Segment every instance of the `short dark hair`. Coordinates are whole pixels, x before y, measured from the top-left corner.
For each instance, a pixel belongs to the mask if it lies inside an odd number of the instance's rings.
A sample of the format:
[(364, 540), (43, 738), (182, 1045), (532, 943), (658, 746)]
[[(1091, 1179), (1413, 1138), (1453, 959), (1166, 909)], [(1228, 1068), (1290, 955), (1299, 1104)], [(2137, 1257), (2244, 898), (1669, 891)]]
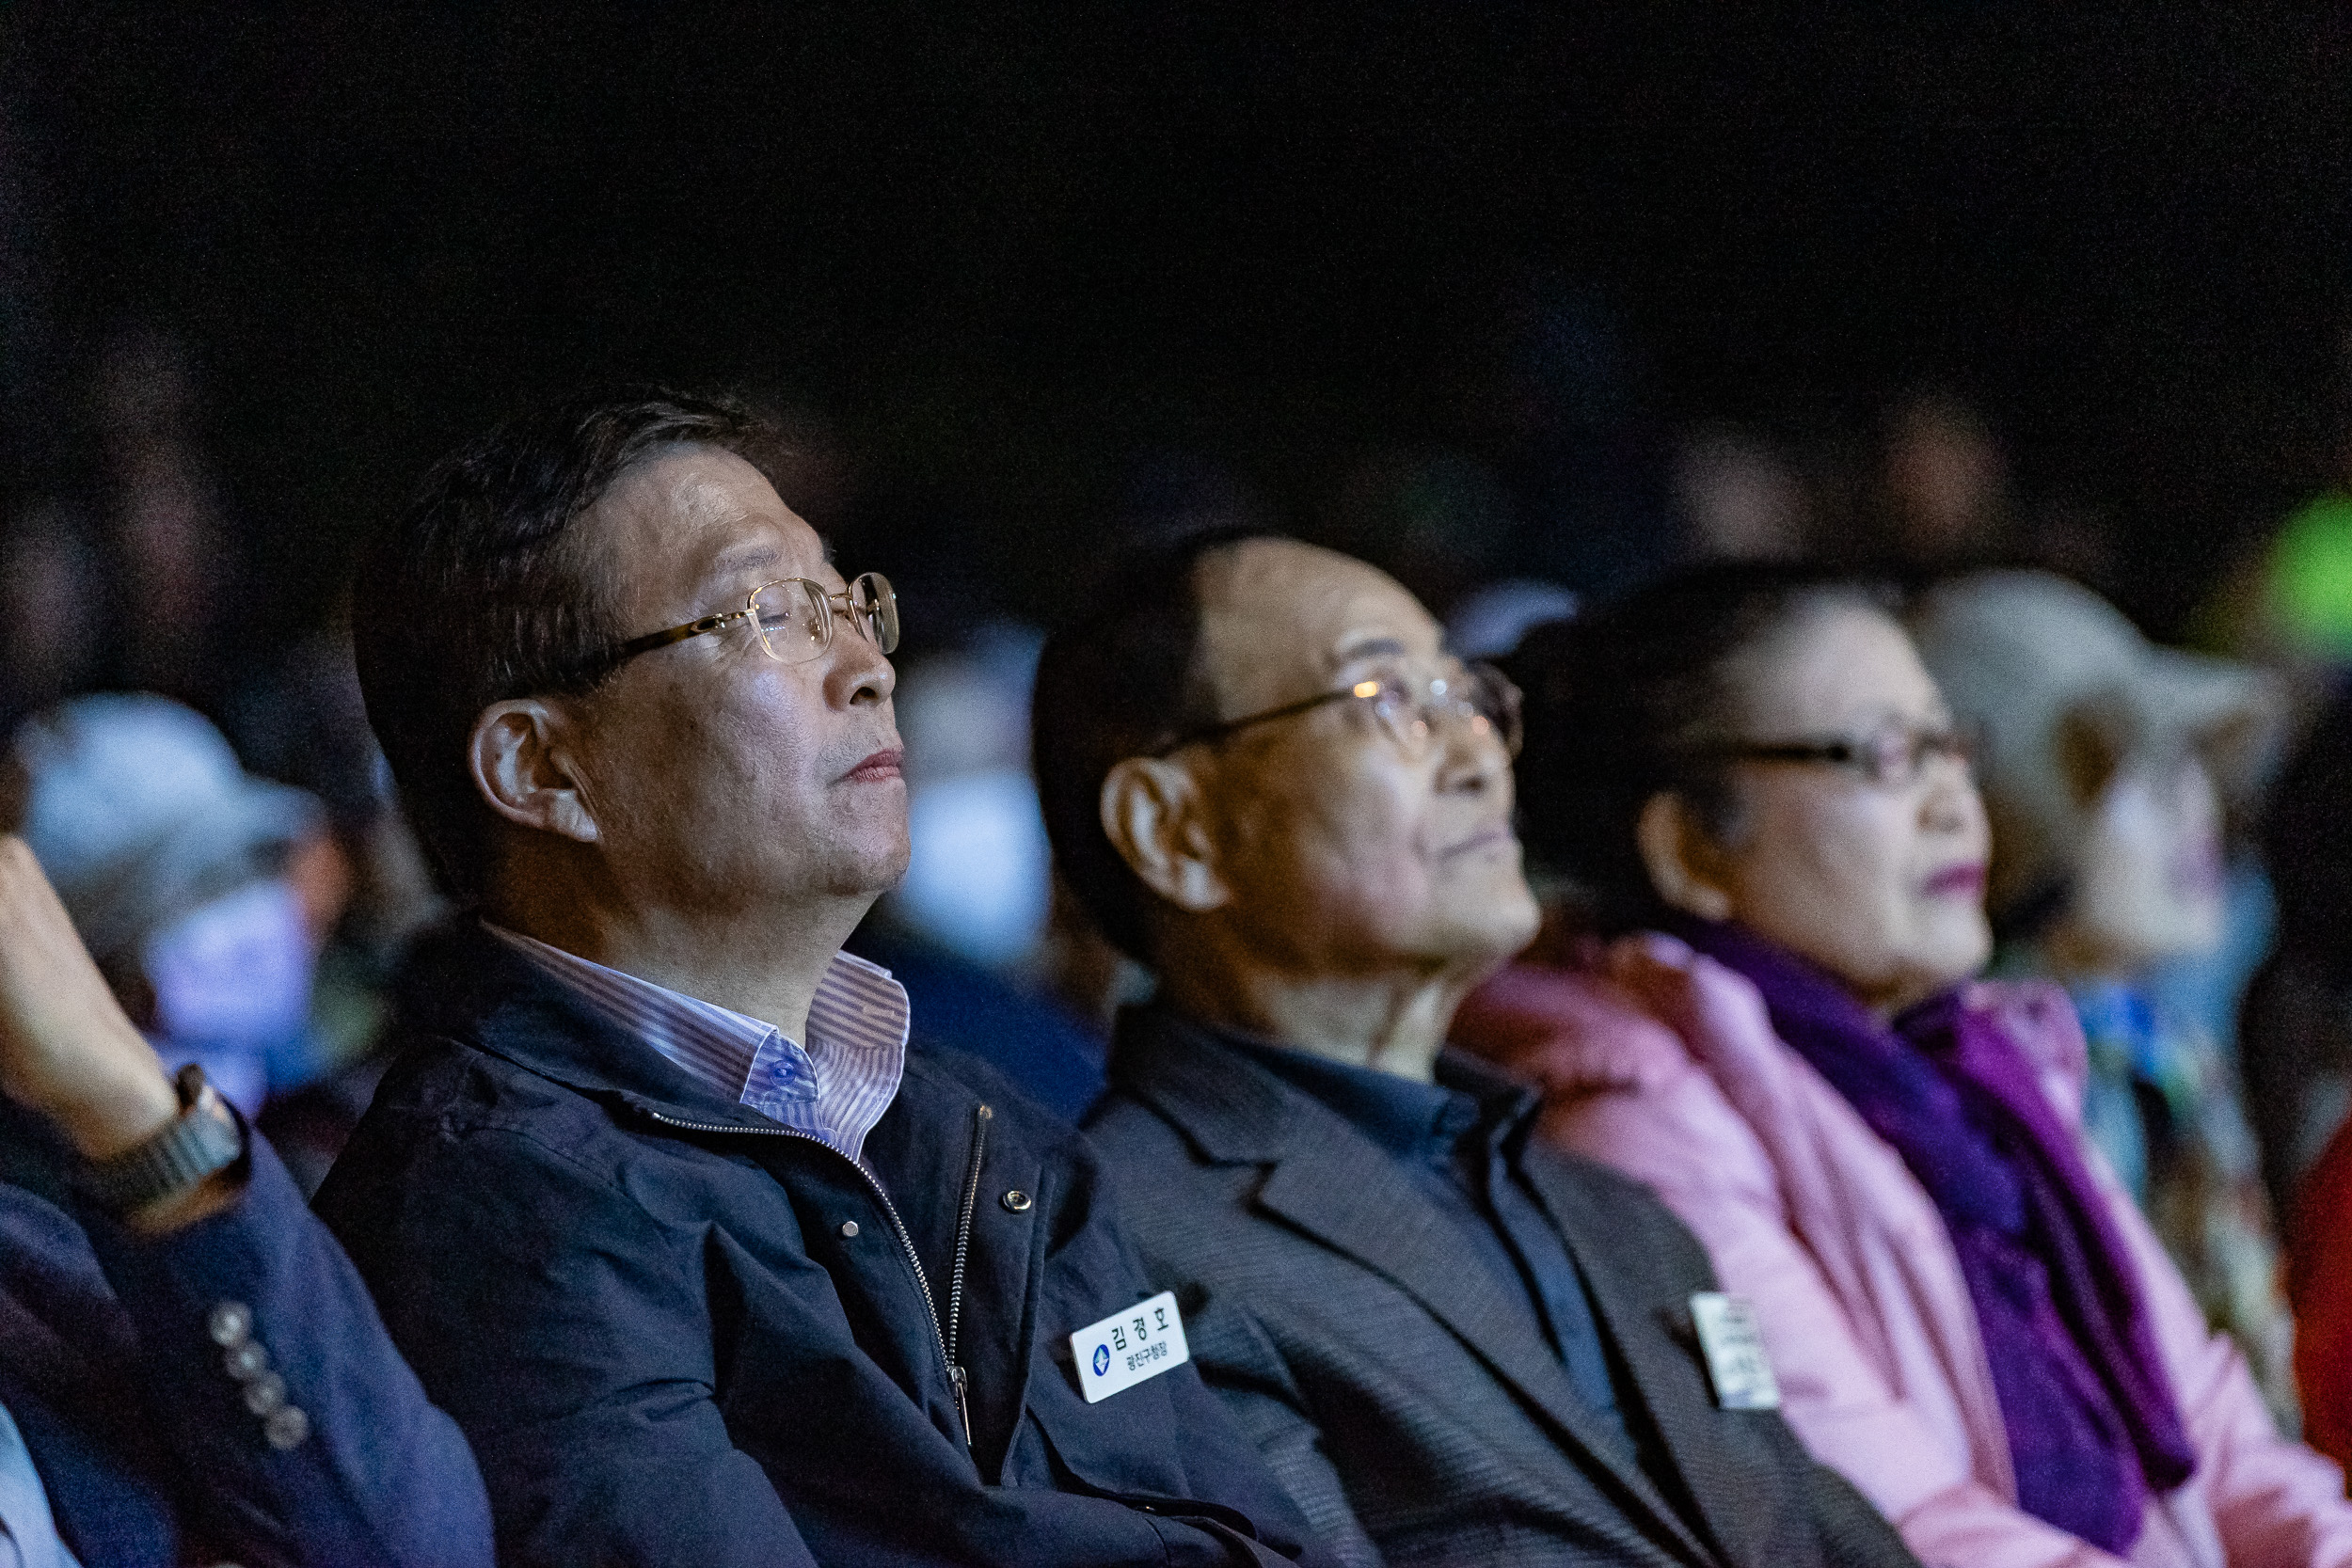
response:
[(436, 464), (402, 514), (362, 550), (353, 598), (355, 653), (367, 711), (413, 823), (446, 889), (465, 900), (482, 895), (491, 816), (475, 792), (466, 756), (471, 728), (485, 706), (509, 697), (590, 691), (611, 672), (610, 650), (628, 631), (615, 624), (611, 589), (574, 526), (632, 466), (661, 447), (682, 443), (712, 447), (740, 455), (774, 481), (783, 446), (772, 422), (730, 395), (696, 396), (650, 386), (628, 386), (571, 397), (515, 417)]
[(1799, 563), (1731, 562), (1692, 568), (1574, 620), (1536, 627), (1502, 665), (1523, 690), (1525, 744), (1517, 765), (1521, 835), (1535, 869), (1560, 880), (1592, 923), (1610, 934), (1652, 923), (1662, 911), (1636, 843), (1640, 814), (1661, 792), (1680, 795), (1712, 832), (1726, 832), (1736, 820), (1727, 766), (1692, 742), (1728, 737), (1738, 721), (1742, 659), (1782, 631), (1821, 610), (1848, 606), (1897, 615), (1899, 602), (1892, 589)]
[(1032, 767), (1057, 869), (1071, 891), (1113, 945), (1139, 962), (1151, 964), (1149, 911), (1153, 895), (1136, 878), (1102, 827), (1100, 801), (1104, 783), (1119, 762), (1155, 752), (1193, 726), (1215, 721), (1212, 695), (1196, 666), (1201, 616), (1196, 578), (1205, 556), (1247, 542), (1279, 537), (1250, 529), (1210, 530), (1131, 559), (1118, 571), (1091, 614), (1050, 638), (1041, 656), (1032, 702)]

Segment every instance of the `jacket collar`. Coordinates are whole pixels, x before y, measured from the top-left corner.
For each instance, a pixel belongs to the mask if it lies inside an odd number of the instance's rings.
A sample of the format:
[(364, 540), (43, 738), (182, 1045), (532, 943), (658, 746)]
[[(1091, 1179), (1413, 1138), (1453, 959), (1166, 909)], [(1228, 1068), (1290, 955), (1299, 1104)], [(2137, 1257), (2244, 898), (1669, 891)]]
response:
[[(1206, 1026), (1160, 1007), (1124, 1010), (1119, 1019), (1110, 1063), (1111, 1085), (1157, 1110), (1211, 1163), (1270, 1164), (1253, 1204), (1349, 1257), (1414, 1298), (1550, 1423), (1634, 1517), (1646, 1516), (1687, 1555), (1702, 1562), (1713, 1557), (1650, 1481), (1589, 1414), (1549, 1349), (1510, 1326), (1524, 1318), (1503, 1293), (1508, 1289), (1450, 1221), (1371, 1139)], [(1603, 1333), (1623, 1349), (1629, 1302), (1596, 1288), (1593, 1293)], [(1547, 1205), (1573, 1254), (1594, 1256), (1590, 1243), (1548, 1196)]]
[(401, 988), (399, 1024), (406, 1031), (459, 1039), (578, 1092), (672, 1122), (772, 1132), (775, 1126), (673, 1063), (568, 987), (560, 983), (467, 916), (437, 931), (422, 943)]

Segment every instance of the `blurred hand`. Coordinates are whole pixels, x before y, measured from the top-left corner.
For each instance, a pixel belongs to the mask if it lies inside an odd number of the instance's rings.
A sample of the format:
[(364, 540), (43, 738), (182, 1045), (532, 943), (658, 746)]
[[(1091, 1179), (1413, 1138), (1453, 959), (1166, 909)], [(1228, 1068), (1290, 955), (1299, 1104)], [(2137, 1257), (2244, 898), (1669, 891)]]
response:
[(179, 1113), (178, 1096), (154, 1052), (131, 1023), (79, 939), (63, 907), (28, 847), (14, 835), (0, 835), (0, 1093), (54, 1120), (86, 1158), (100, 1161), (128, 1149), (165, 1128)]

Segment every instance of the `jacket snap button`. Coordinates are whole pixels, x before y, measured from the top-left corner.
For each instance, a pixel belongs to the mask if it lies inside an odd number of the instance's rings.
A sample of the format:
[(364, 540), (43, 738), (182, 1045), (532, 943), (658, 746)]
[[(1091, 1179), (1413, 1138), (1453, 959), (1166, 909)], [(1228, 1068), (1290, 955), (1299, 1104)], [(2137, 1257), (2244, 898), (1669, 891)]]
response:
[(839, 1234), (846, 1239), (856, 1237), (859, 1233), (860, 1228), (856, 1221), (844, 1221), (839, 1227)]
[(1000, 1200), (1004, 1208), (1015, 1213), (1024, 1212), (1031, 1209), (1033, 1200), (1030, 1196), (1025, 1192), (1017, 1189), (1007, 1191)]

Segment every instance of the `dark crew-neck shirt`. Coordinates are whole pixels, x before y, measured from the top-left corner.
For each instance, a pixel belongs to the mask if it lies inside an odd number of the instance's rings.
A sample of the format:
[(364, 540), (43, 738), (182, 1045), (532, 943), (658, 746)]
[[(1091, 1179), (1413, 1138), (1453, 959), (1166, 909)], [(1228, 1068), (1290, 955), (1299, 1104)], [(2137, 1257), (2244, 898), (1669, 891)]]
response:
[(1529, 1325), (1557, 1354), (1574, 1387), (1629, 1457), (1637, 1451), (1625, 1422), (1586, 1284), (1556, 1225), (1519, 1166), (1539, 1100), (1535, 1091), (1451, 1050), (1438, 1057), (1435, 1083), (1426, 1083), (1220, 1031), (1221, 1037), (1348, 1122), (1393, 1158), (1403, 1174), (1452, 1221), (1527, 1312)]

